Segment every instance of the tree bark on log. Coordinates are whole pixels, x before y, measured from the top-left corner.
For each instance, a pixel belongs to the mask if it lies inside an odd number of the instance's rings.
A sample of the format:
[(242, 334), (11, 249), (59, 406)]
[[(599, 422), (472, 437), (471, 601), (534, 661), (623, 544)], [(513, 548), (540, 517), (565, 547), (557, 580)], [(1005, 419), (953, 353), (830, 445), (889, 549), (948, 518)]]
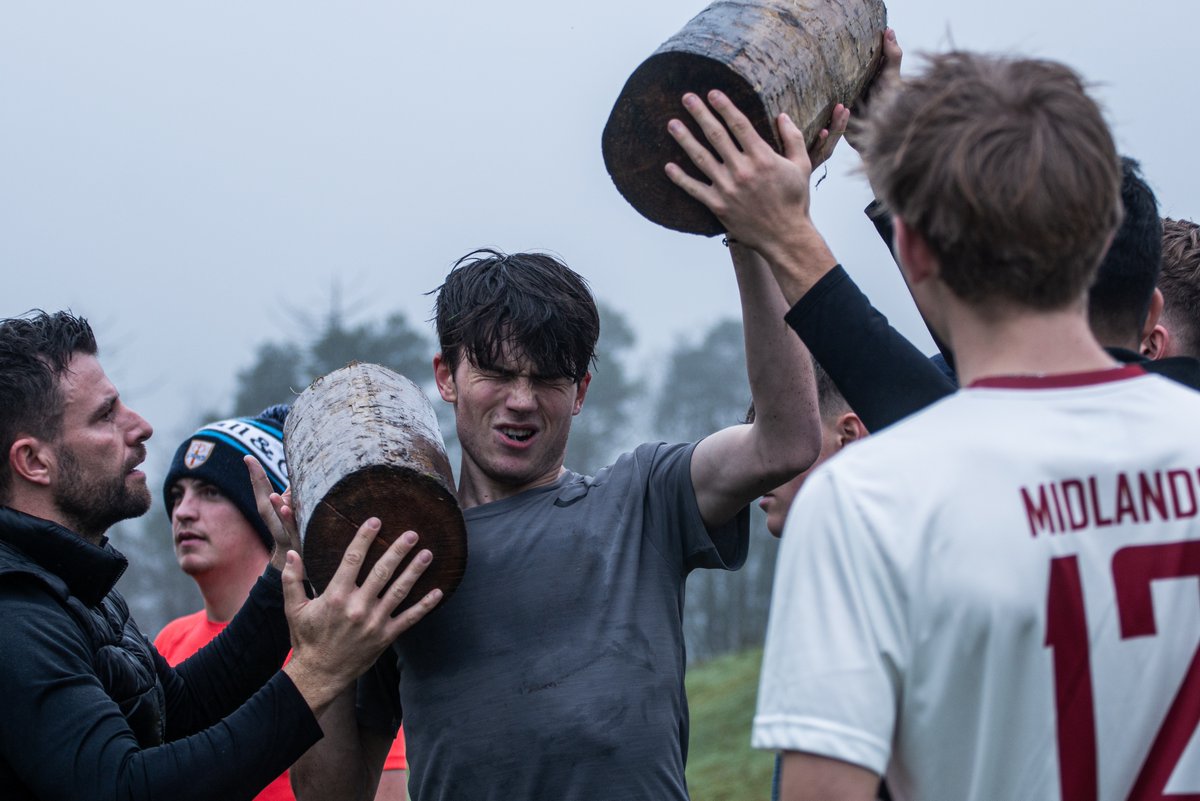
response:
[(412, 381), (380, 365), (354, 363), (314, 381), (294, 402), (283, 429), (293, 498), (307, 576), (319, 592), (328, 585), (357, 529), (370, 516), (378, 517), (383, 525), (358, 576), (360, 583), (387, 547), (407, 530), (415, 530), (421, 539), (412, 553), (428, 547), (434, 559), (400, 609), (406, 608), (437, 586), (449, 597), (464, 576), (467, 554), (466, 530), (436, 415), (427, 397)]
[(705, 180), (667, 132), (668, 120), (678, 117), (701, 141), (705, 140), (680, 101), (686, 91), (703, 95), (711, 89), (721, 89), (746, 114), (762, 137), (781, 151), (775, 121), (785, 111), (801, 129), (810, 149), (839, 102), (852, 107), (878, 71), (887, 12), (882, 0), (719, 0), (706, 8), (637, 68), (620, 93), (603, 132), (602, 147), (605, 165), (619, 191), (643, 216), (670, 229), (712, 236), (725, 232), (720, 222), (705, 207), (668, 181), (663, 168), (671, 160), (699, 179)]

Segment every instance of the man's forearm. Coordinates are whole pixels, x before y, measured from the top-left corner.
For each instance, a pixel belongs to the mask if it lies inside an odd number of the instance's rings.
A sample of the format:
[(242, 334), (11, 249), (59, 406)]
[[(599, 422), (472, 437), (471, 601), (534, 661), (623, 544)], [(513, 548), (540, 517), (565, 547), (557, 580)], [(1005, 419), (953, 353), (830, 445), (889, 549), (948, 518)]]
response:
[(784, 463), (785, 474), (798, 463), (801, 470), (814, 460), (820, 449), (820, 423), (811, 360), (805, 346), (782, 321), (790, 306), (772, 278), (770, 269), (764, 259), (751, 249), (734, 244), (731, 251), (741, 299), (748, 379), (755, 406), (754, 427), (767, 461)]
[(755, 496), (787, 480), (815, 460), (820, 450), (820, 422), (811, 359), (804, 345), (783, 322), (788, 306), (764, 259), (750, 248), (734, 245), (731, 249), (741, 300), (748, 380), (755, 407), (755, 417), (752, 426), (753, 450), (759, 461), (750, 472), (762, 483), (748, 491)]
[(802, 223), (789, 230), (786, 236), (781, 236), (764, 245), (762, 255), (770, 266), (771, 271), (789, 307), (794, 304), (802, 297), (823, 277), (837, 265), (837, 261), (820, 233), (806, 218)]
[(239, 707), (279, 670), (290, 648), (289, 632), (282, 606), (281, 578), (279, 572), (268, 569), (252, 588), (250, 595), (230, 624), (209, 644), (170, 671), (164, 670), (161, 678), (168, 706), (168, 740), (186, 736), (213, 725)]
[(720, 525), (730, 519), (750, 501), (809, 467), (820, 451), (820, 428), (811, 360), (800, 340), (782, 323), (786, 304), (763, 259), (749, 248), (735, 243), (731, 248), (742, 304), (744, 334), (750, 389), (756, 412), (752, 425), (731, 426), (701, 440), (692, 455), (692, 479), (702, 517), (708, 526)]
[(298, 801), (371, 801), (374, 797), (390, 741), (385, 735), (367, 732), (359, 727), (355, 714), (355, 689), (353, 685), (327, 706), (317, 720), (325, 735), (297, 761), (290, 771), (292, 789)]
[(783, 756), (780, 801), (874, 801), (879, 784), (879, 777), (867, 769), (842, 761), (799, 752), (785, 752)]
[(954, 392), (955, 384), (936, 367), (877, 311), (843, 270), (839, 268), (831, 271), (787, 313), (786, 319), (829, 375), (841, 394), (871, 432), (876, 432)]

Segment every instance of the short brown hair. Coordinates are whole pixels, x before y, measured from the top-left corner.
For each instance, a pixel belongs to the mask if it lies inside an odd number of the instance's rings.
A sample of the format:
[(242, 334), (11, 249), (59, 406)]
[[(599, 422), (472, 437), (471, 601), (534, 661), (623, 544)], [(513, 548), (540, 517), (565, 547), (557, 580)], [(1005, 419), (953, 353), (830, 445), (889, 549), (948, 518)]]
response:
[(819, 414), (823, 422), (830, 422), (852, 410), (847, 401), (836, 384), (814, 356), (812, 360), (814, 377), (817, 388)]
[(928, 58), (928, 68), (918, 78), (905, 80), (871, 110), (863, 128), (867, 173), (877, 194), (897, 216), (925, 239), (938, 259), (943, 282), (962, 300), (977, 306), (1000, 301), (1042, 310), (1063, 308), (1082, 297), (1121, 218), (1120, 167), (1110, 130), (1077, 74), (1064, 65), (1048, 61), (952, 52)]
[(1157, 285), (1164, 297), (1163, 318), (1181, 354), (1200, 357), (1200, 332), (1197, 324), (1200, 319), (1200, 226), (1190, 221), (1163, 218), (1162, 268)]

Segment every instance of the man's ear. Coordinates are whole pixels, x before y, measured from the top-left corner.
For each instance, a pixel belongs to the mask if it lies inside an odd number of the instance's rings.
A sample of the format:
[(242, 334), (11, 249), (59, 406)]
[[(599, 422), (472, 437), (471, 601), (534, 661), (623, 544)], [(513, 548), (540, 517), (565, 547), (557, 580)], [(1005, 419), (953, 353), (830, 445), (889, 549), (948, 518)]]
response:
[(912, 228), (898, 215), (892, 215), (894, 233), (893, 244), (896, 258), (906, 279), (910, 285), (916, 285), (937, 274), (938, 270), (937, 260), (927, 242), (916, 230)]
[(1161, 290), (1156, 287), (1153, 292), (1151, 297), (1146, 319), (1141, 334), (1143, 339), (1148, 336), (1155, 326), (1160, 322), (1165, 304), (1165, 299)]
[(1160, 323), (1164, 304), (1164, 298), (1161, 290), (1155, 288), (1151, 298), (1145, 322), (1140, 333), (1140, 344), (1139, 351), (1152, 361), (1163, 357), (1170, 342), (1170, 334), (1168, 329)]
[(1142, 355), (1151, 360), (1157, 360), (1167, 356), (1171, 343), (1171, 335), (1168, 329), (1161, 324), (1157, 324), (1142, 340), (1139, 350)]
[(449, 403), (455, 403), (457, 399), (457, 387), (454, 379), (453, 372), (440, 352), (433, 357), (433, 363), (435, 378), (439, 393), (443, 400)]
[(51, 482), (53, 456), (47, 459), (47, 446), (45, 442), (34, 437), (26, 436), (18, 439), (13, 443), (8, 454), (9, 464), (15, 477), (34, 484), (48, 486)]
[(586, 373), (577, 386), (575, 400), (573, 406), (572, 414), (575, 415), (579, 414), (582, 408), (591, 378), (590, 371)]
[(868, 432), (862, 420), (853, 412), (846, 412), (839, 416), (835, 424), (835, 430), (837, 437), (837, 446), (839, 450), (849, 444), (853, 442), (868, 436)]

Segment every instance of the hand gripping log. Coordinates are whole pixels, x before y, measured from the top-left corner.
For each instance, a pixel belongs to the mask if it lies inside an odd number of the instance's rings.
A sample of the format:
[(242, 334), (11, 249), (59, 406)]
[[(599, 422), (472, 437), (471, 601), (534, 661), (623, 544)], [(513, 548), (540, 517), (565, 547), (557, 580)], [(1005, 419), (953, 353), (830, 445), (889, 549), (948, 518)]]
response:
[(460, 582), (466, 567), (467, 547), (465, 524), (455, 493), (452, 473), (434, 410), (424, 393), (409, 379), (378, 365), (355, 362), (316, 380), (295, 400), (283, 432), (291, 479), (292, 499), (300, 534), (307, 577), (320, 592), (327, 586), (358, 527), (370, 516), (378, 517), (383, 525), (360, 572), (360, 582), (389, 544), (408, 530), (415, 530), (421, 539), (413, 554), (426, 547), (433, 553), (433, 561), (399, 609), (403, 610), (436, 586), (449, 597)]
[(676, 117), (691, 127), (700, 142), (705, 140), (680, 103), (686, 91), (702, 95), (713, 88), (723, 91), (746, 114), (764, 139), (780, 149), (775, 119), (785, 111), (804, 133), (810, 149), (838, 102), (851, 108), (877, 73), (887, 12), (882, 0), (719, 0), (706, 8), (637, 68), (622, 89), (603, 132), (602, 147), (605, 166), (621, 194), (645, 217), (670, 229), (712, 236), (725, 232), (719, 221), (704, 207), (670, 182), (662, 168), (672, 160), (698, 179), (704, 179), (667, 132), (667, 121)]

